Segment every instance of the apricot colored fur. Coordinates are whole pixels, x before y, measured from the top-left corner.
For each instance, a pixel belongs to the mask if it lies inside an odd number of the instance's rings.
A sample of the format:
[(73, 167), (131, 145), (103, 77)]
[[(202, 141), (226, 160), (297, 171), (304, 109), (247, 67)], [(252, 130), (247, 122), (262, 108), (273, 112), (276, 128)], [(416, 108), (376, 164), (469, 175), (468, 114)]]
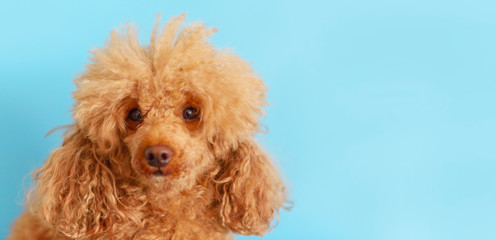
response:
[[(152, 34), (150, 46), (144, 47), (140, 45), (133, 27), (126, 26), (120, 34), (113, 30), (105, 47), (94, 50), (91, 62), (86, 69), (75, 81), (77, 88), (73, 94), (75, 101), (73, 112), (74, 122), (66, 132), (64, 142), (34, 174), (35, 185), (27, 197), (27, 210), (15, 222), (9, 239), (29, 240), (62, 239), (233, 239), (232, 233), (262, 235), (271, 230), (271, 224), (286, 200), (285, 188), (272, 164), (252, 137), (259, 129), (259, 118), (266, 103), (266, 87), (245, 61), (230, 52), (217, 50), (205, 40), (216, 30), (195, 24), (180, 30), (185, 15), (170, 19), (160, 32), (158, 18)], [(154, 177), (143, 156), (144, 147), (161, 144), (170, 146), (175, 154), (167, 166), (168, 176)], [(130, 110), (140, 108), (145, 120), (138, 126), (131, 126), (126, 119)], [(181, 111), (188, 106), (199, 108), (200, 117), (193, 121), (184, 121)]]

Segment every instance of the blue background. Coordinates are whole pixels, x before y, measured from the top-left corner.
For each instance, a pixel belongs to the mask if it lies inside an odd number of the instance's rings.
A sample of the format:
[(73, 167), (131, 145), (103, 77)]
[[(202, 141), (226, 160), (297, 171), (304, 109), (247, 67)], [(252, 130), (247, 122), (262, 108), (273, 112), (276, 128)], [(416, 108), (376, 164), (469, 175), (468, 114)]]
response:
[(233, 47), (233, 51), (250, 61), (269, 87), (270, 106), (264, 121), (270, 132), (258, 138), (272, 154), (291, 185), (291, 199), (296, 203), (292, 211), (282, 211), (280, 225), (264, 239), (496, 239), (496, 110), (496, 6), (493, 1), (310, 1), (247, 1), (243, 3), (228, 1), (13, 1), (0, 0), (0, 187), (2, 194), (0, 200), (0, 238), (7, 234), (10, 223), (20, 213), (23, 191), (29, 184), (29, 175), (61, 142), (60, 131), (44, 139), (45, 134), (53, 127), (70, 123), (72, 80), (88, 61), (88, 50), (103, 44), (110, 31), (129, 20), (139, 26), (142, 43), (147, 44), (156, 13), (162, 12), (164, 22), (171, 16), (186, 12), (189, 24), (197, 19), (220, 29), (211, 41), (218, 47)]

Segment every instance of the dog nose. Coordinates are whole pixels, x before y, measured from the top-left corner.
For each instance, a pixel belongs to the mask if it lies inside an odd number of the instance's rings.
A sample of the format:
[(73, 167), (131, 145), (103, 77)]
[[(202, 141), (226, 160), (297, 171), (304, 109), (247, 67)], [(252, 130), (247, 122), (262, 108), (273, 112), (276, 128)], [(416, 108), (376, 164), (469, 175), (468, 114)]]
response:
[(165, 145), (154, 145), (147, 147), (144, 152), (145, 158), (149, 166), (160, 168), (168, 164), (171, 159), (173, 155), (173, 152), (171, 148)]

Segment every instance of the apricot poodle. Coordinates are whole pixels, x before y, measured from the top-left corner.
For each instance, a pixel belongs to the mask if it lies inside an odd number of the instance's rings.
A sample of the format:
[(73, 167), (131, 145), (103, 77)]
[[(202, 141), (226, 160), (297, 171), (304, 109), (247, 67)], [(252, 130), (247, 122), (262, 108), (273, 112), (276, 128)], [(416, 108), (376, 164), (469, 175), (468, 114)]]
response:
[(266, 87), (247, 62), (227, 51), (219, 51), (205, 40), (216, 30), (197, 23), (179, 30), (186, 16), (182, 15), (170, 20), (160, 32), (158, 16), (151, 38), (150, 46), (141, 47), (133, 27), (124, 27), (121, 34), (113, 30), (105, 47), (94, 50), (91, 62), (75, 81), (77, 88), (73, 94), (75, 101), (73, 112), (74, 123), (67, 129), (62, 146), (53, 152), (43, 166), (34, 173), (35, 186), (27, 196), (27, 209), (14, 224), (9, 239), (35, 240), (75, 239), (233, 239), (232, 233), (248, 235), (263, 235), (272, 229), (274, 219), (286, 202), (286, 191), (275, 168), (253, 138), (259, 127), (259, 118), (266, 103)]

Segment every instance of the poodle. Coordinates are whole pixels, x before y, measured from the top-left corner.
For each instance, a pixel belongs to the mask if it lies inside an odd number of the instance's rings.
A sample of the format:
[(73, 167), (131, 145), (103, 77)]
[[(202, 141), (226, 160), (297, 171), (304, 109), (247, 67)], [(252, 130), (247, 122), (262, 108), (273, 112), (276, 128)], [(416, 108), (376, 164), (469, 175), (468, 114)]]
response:
[(266, 154), (252, 137), (260, 129), (259, 119), (266, 104), (266, 87), (247, 62), (232, 53), (215, 49), (206, 39), (217, 30), (196, 24), (180, 29), (185, 19), (185, 14), (173, 18), (161, 29), (158, 15), (149, 46), (143, 47), (139, 43), (135, 29), (131, 26), (123, 27), (122, 31), (112, 31), (105, 47), (95, 49), (84, 72), (75, 79), (73, 115), (74, 123), (67, 128), (62, 146), (52, 152), (47, 161), (33, 173), (35, 184), (26, 199), (27, 210), (15, 221), (9, 239), (35, 240), (74, 239), (135, 239), (139, 240), (172, 239), (234, 239), (233, 233), (247, 235), (263, 235), (271, 230), (281, 208), (286, 208), (287, 192), (279, 174)]

